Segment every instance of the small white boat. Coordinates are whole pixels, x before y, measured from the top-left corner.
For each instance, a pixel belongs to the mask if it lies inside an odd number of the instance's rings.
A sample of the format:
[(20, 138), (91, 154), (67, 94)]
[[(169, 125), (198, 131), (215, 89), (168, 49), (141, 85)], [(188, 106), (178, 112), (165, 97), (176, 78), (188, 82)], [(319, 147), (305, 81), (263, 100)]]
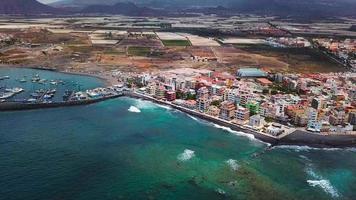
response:
[(22, 92), (25, 90), (22, 88), (15, 87), (17, 88), (8, 88), (4, 90), (7, 92), (17, 94)]
[(10, 98), (15, 95), (15, 93), (9, 92), (4, 92), (6, 93), (1, 93), (0, 95), (0, 99), (6, 99)]
[(32, 102), (30, 103), (35, 102), (37, 101), (37, 99), (31, 98), (30, 98), (26, 100), (28, 101), (26, 102)]
[(57, 85), (59, 83), (57, 81), (51, 80), (49, 83), (52, 85)]
[(8, 76), (2, 76), (4, 77), (0, 77), (0, 80), (10, 79), (10, 77)]

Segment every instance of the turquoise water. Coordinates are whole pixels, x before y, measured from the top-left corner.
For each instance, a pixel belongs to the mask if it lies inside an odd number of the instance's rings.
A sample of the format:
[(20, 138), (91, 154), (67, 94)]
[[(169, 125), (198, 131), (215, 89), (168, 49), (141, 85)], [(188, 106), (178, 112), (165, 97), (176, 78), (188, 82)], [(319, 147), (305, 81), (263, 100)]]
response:
[[(103, 86), (103, 83), (96, 78), (92, 77), (75, 75), (67, 74), (60, 73), (60, 76), (55, 72), (43, 70), (39, 70), (23, 68), (0, 68), (0, 77), (10, 76), (10, 79), (0, 80), (0, 92), (7, 88), (19, 87), (24, 89), (25, 91), (11, 98), (10, 100), (18, 100), (22, 101), (30, 98), (30, 94), (36, 92), (34, 91), (44, 89), (42, 90), (56, 89), (57, 91), (52, 101), (63, 101), (63, 95), (66, 90), (79, 90), (84, 91), (88, 89), (92, 89), (96, 87)], [(47, 81), (43, 84), (36, 83), (32, 83), (31, 80), (37, 73), (41, 79), (46, 79)], [(60, 84), (54, 85), (50, 84), (50, 80), (61, 80), (65, 84)], [(22, 83), (18, 81), (24, 78), (27, 82)]]
[[(356, 151), (352, 149), (342, 150), (318, 150), (299, 147), (287, 148), (283, 147), (265, 151), (267, 145), (237, 132), (230, 131), (206, 122), (192, 118), (186, 114), (145, 101), (126, 98), (122, 98), (85, 106), (16, 112), (4, 112), (0, 114), (0, 199), (13, 200), (11, 199), (42, 200), (52, 199), (79, 200), (102, 199), (106, 200), (129, 199), (283, 199), (356, 199)], [(138, 113), (127, 111), (133, 105), (142, 112)]]

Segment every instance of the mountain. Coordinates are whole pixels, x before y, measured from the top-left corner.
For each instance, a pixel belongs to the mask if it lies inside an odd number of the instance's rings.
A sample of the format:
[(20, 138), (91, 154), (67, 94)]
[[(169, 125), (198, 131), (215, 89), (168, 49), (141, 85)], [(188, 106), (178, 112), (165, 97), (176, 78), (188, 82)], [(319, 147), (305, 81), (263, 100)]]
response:
[(39, 1), (33, 0), (0, 0), (0, 14), (21, 15), (26, 15), (47, 14), (60, 14), (62, 11), (56, 8), (51, 7), (47, 5), (37, 2)]
[(92, 5), (88, 6), (81, 11), (81, 13), (92, 13), (113, 14), (117, 14), (131, 16), (156, 16), (163, 15), (166, 13), (159, 10), (149, 8), (145, 7), (140, 7), (133, 3), (125, 2), (127, 3), (117, 3), (113, 5)]
[[(87, 7), (85, 12), (94, 11), (105, 11), (104, 8), (110, 8), (108, 7), (102, 7), (95, 9), (92, 5), (113, 5), (117, 3), (123, 3), (128, 2), (136, 4), (139, 8), (162, 9), (168, 12), (180, 11), (202, 11), (203, 13), (218, 14), (224, 14), (225, 11), (220, 8), (227, 8), (229, 14), (245, 13), (248, 14), (275, 15), (280, 16), (312, 18), (317, 17), (321, 18), (326, 17), (351, 16), (356, 16), (356, 0), (300, 0), (296, 1), (290, 0), (213, 0), (62, 0), (52, 5), (66, 7), (77, 6), (82, 8)], [(110, 13), (116, 13), (111, 7)], [(118, 13), (127, 12), (123, 10)]]
[(120, 0), (61, 0), (50, 4), (51, 6), (56, 7), (79, 7), (83, 8), (87, 6), (94, 5), (113, 5), (120, 2)]
[(229, 7), (244, 13), (264, 14), (269, 15), (292, 16), (317, 17), (330, 17), (339, 16), (356, 15), (356, 1), (350, 0), (300, 0), (296, 1), (284, 0), (237, 0), (229, 3)]

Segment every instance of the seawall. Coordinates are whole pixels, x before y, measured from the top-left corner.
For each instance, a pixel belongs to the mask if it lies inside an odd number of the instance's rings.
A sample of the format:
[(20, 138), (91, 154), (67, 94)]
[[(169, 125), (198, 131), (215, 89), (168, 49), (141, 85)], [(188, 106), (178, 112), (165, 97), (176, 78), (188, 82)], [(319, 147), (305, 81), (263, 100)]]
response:
[(53, 108), (64, 107), (75, 106), (92, 104), (110, 99), (117, 98), (124, 95), (120, 94), (117, 94), (119, 95), (115, 95), (94, 99), (75, 101), (65, 101), (61, 102), (41, 103), (32, 103), (12, 102), (6, 102), (0, 103), (0, 111), (12, 111), (29, 110), (38, 109)]

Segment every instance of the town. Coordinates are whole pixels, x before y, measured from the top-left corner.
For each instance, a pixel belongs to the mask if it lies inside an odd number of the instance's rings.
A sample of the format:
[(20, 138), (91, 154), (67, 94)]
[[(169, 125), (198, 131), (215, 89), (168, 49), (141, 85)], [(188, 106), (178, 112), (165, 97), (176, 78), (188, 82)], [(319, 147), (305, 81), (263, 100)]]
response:
[(234, 74), (188, 68), (157, 72), (155, 73), (124, 73), (117, 71), (111, 73), (133, 91), (189, 109), (214, 117), (219, 118), (244, 127), (275, 136), (287, 134), (298, 129), (327, 135), (332, 134), (356, 134), (354, 127), (356, 127), (356, 74), (351, 72), (339, 73), (313, 74), (271, 74), (255, 68), (241, 68)]

